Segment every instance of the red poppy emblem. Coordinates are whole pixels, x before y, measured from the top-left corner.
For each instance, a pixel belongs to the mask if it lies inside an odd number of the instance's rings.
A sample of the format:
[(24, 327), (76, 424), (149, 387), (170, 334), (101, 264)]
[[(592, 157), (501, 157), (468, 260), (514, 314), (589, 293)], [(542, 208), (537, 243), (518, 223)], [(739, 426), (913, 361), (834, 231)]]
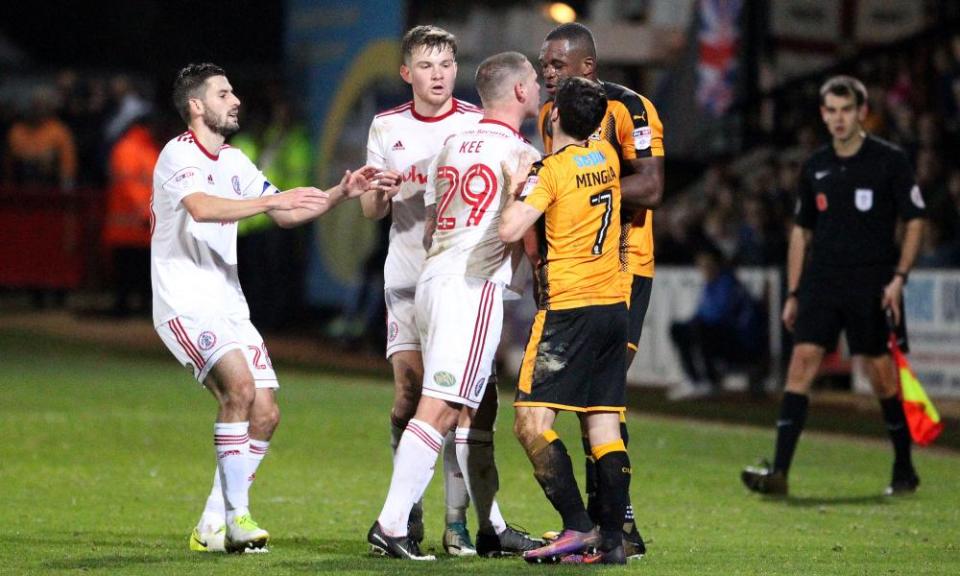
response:
[(822, 212), (826, 211), (828, 207), (827, 196), (823, 193), (818, 193), (816, 196), (816, 201), (817, 209)]

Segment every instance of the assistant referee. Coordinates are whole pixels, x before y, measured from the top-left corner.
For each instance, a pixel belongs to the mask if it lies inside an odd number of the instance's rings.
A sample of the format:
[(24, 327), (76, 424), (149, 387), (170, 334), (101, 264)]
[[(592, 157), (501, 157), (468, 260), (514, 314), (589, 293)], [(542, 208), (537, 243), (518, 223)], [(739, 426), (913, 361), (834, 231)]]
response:
[[(911, 441), (901, 402), (893, 362), (887, 350), (886, 308), (892, 310), (902, 344), (906, 346), (906, 332), (901, 312), (902, 292), (920, 245), (924, 227), (925, 205), (906, 155), (897, 146), (865, 133), (861, 127), (867, 113), (867, 91), (860, 81), (847, 75), (830, 78), (820, 89), (820, 114), (832, 137), (832, 143), (814, 152), (801, 169), (794, 227), (790, 239), (787, 271), (789, 292), (782, 314), (784, 324), (795, 336), (777, 428), (776, 452), (773, 466), (749, 467), (742, 472), (741, 480), (752, 491), (767, 494), (787, 495), (787, 474), (806, 419), (810, 388), (826, 351), (835, 348), (840, 331), (844, 329), (851, 355), (860, 356), (867, 376), (879, 400), (896, 456), (887, 494), (913, 493), (920, 482), (911, 460)], [(895, 238), (898, 219), (905, 222), (902, 244), (898, 251)]]

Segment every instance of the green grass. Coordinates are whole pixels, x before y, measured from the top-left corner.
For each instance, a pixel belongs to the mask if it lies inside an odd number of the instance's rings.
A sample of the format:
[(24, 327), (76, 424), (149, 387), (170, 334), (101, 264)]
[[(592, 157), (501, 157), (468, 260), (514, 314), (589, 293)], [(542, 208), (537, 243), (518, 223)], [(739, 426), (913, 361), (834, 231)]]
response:
[[(209, 489), (214, 463), (211, 435), (214, 401), (170, 358), (121, 354), (16, 334), (0, 335), (0, 574), (316, 574), (431, 574), (580, 573), (575, 567), (531, 567), (518, 560), (441, 560), (428, 566), (366, 557), (365, 533), (380, 509), (389, 481), (388, 413), (392, 389), (382, 380), (279, 367), (283, 420), (251, 496), (256, 519), (274, 534), (269, 555), (232, 557), (189, 553), (186, 541)], [(746, 493), (737, 480), (739, 468), (771, 450), (772, 429), (730, 427), (634, 415), (631, 419), (632, 495), (650, 554), (643, 561), (603, 573), (756, 575), (945, 574), (960, 572), (960, 457), (921, 450), (916, 459), (924, 483), (916, 496), (890, 500), (879, 496), (889, 474), (890, 456), (886, 443), (812, 434), (803, 437), (791, 479), (793, 496), (786, 500), (765, 500)], [(532, 477), (531, 468), (511, 434), (512, 414), (505, 391), (496, 444), (502, 487), (499, 498), (507, 519), (537, 532), (558, 527), (558, 519)], [(438, 473), (426, 497), (428, 546), (437, 547), (442, 523), (442, 490)], [(576, 454), (579, 444), (572, 417), (557, 428)]]

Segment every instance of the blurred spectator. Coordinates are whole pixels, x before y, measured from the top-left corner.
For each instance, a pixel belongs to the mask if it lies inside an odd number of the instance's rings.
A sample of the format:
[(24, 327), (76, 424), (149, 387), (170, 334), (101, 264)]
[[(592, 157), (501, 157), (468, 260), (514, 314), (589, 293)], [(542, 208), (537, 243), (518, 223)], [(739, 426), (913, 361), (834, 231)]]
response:
[(67, 70), (60, 73), (56, 79), (62, 104), (61, 118), (73, 134), (77, 150), (78, 164), (77, 185), (105, 186), (109, 149), (104, 149), (103, 128), (106, 117), (106, 89), (104, 83), (96, 78), (81, 78), (73, 71)]
[(151, 296), (150, 268), (151, 200), (154, 168), (160, 152), (154, 133), (154, 123), (147, 118), (135, 119), (113, 146), (110, 156), (107, 210), (103, 230), (103, 243), (111, 254), (114, 291), (113, 313), (119, 317), (127, 316), (131, 311), (143, 314), (149, 313), (152, 305)]
[(671, 327), (671, 336), (680, 357), (686, 380), (669, 392), (671, 400), (720, 392), (725, 374), (733, 367), (740, 366), (747, 368), (752, 392), (760, 392), (762, 388), (761, 380), (766, 372), (766, 322), (762, 305), (752, 297), (736, 277), (732, 269), (726, 265), (722, 255), (716, 247), (706, 244), (697, 249), (696, 264), (703, 277), (704, 287), (694, 316), (688, 321), (674, 323)]
[(67, 126), (54, 115), (55, 104), (49, 89), (38, 89), (32, 97), (29, 109), (22, 119), (13, 123), (7, 134), (7, 153), (4, 159), (4, 180), (7, 185), (43, 186), (56, 187), (67, 190), (72, 188), (75, 182), (77, 170), (77, 156), (73, 137)]
[(133, 121), (152, 112), (153, 105), (142, 97), (134, 87), (131, 79), (126, 76), (118, 75), (111, 80), (110, 89), (114, 105), (113, 109), (106, 122), (103, 134), (105, 143), (109, 148), (119, 138)]

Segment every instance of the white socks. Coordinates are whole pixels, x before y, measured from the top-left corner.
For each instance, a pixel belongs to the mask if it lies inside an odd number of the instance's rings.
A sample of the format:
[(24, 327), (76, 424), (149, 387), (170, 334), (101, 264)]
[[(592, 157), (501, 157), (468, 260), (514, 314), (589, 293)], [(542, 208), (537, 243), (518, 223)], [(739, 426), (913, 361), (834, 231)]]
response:
[(227, 520), (248, 513), (249, 463), (248, 459), (250, 442), (248, 434), (248, 422), (226, 423), (216, 422), (214, 428), (214, 441), (218, 462), (218, 468), (225, 504)]
[(466, 510), (469, 505), (470, 499), (462, 468), (458, 462), (457, 449), (454, 430), (450, 430), (444, 438), (443, 455), (444, 482), (446, 509), (446, 523), (458, 522), (466, 523)]
[(458, 427), (455, 432), (456, 440), (456, 454), (461, 468), (465, 473), (466, 483), (470, 498), (474, 503), (478, 516), (479, 532), (500, 534), (507, 527), (495, 499), (499, 486), (499, 478), (494, 458), (493, 431)]
[[(208, 532), (215, 531), (224, 524), (226, 513), (219, 466), (215, 470), (211, 492), (208, 496), (198, 527), (201, 532)], [(256, 471), (268, 451), (270, 442), (251, 438), (249, 442), (249, 449), (247, 459), (248, 466), (247, 485), (248, 491), (256, 476)]]
[(383, 530), (388, 536), (397, 537), (406, 535), (410, 509), (421, 498), (433, 475), (437, 458), (443, 444), (443, 436), (426, 422), (411, 419), (401, 438), (396, 450), (392, 478), (388, 494), (378, 520)]

